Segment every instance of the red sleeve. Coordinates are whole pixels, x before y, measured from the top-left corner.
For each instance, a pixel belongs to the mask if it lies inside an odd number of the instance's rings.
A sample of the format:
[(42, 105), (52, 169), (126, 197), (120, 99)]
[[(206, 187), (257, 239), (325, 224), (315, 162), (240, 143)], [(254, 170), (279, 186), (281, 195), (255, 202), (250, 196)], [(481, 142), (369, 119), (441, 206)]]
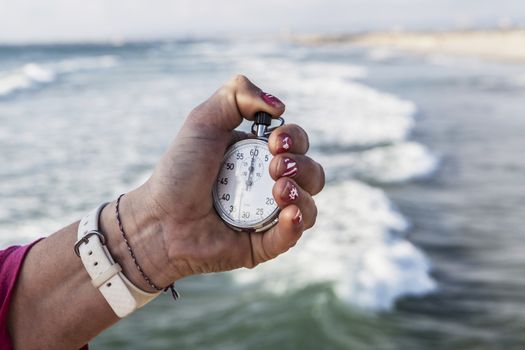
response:
[[(9, 308), (13, 291), (15, 285), (20, 271), (25, 258), (30, 249), (42, 239), (38, 239), (30, 244), (23, 246), (13, 246), (1, 251), (0, 252), (0, 349), (10, 350), (12, 347), (11, 339), (8, 330), (7, 320), (9, 312)], [(81, 349), (84, 350), (88, 349), (87, 345)]]

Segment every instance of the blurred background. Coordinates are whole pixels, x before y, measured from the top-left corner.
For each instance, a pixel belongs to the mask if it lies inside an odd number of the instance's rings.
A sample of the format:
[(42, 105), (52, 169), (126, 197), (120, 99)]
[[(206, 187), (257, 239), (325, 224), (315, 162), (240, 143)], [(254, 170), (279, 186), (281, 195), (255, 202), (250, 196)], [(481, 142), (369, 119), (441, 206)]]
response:
[(174, 304), (166, 295), (98, 337), (91, 345), (96, 349), (523, 349), (525, 345), (525, 258), (522, 247), (525, 206), (525, 103), (525, 3), (521, 0), (504, 1), (356, 0), (255, 1), (169, 0), (17, 1), (0, 0), (0, 247), (29, 242), (65, 226), (102, 201), (109, 200), (143, 182), (189, 112), (233, 74), (240, 73), (287, 103), (286, 121), (300, 124), (311, 134), (311, 154), (326, 167), (327, 187), (317, 198), (319, 222), (290, 253), (255, 269), (187, 278), (177, 284), (183, 298)]

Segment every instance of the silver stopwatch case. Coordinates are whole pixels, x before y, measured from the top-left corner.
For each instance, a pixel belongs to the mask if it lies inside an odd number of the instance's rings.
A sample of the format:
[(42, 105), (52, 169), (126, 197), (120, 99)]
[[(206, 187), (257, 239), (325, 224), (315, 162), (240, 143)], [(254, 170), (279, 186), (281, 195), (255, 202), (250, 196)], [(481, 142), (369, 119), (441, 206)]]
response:
[[(213, 200), (214, 206), (219, 216), (228, 226), (237, 231), (260, 232), (265, 231), (277, 224), (280, 211), (272, 194), (272, 190), (274, 182), (269, 173), (269, 165), (273, 157), (268, 148), (267, 138), (274, 128), (268, 128), (271, 122), (271, 116), (265, 113), (257, 113), (252, 130), (258, 139), (245, 139), (234, 144), (227, 149), (215, 184), (213, 188)], [(285, 122), (280, 117), (281, 125)]]

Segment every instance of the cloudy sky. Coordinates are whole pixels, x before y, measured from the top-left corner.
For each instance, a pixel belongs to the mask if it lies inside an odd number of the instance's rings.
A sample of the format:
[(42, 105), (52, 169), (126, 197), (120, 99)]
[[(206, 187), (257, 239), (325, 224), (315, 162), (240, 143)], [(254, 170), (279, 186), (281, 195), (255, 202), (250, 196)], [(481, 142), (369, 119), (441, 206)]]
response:
[(167, 37), (206, 36), (227, 34), (241, 36), (259, 34), (272, 35), (282, 33), (346, 32), (379, 29), (403, 28), (408, 29), (424, 29), (493, 26), (503, 23), (525, 24), (525, 0), (296, 0), (283, 1), (275, 0), (90, 0), (85, 1), (69, 0), (0, 0), (0, 42), (67, 41), (90, 40), (137, 39)]

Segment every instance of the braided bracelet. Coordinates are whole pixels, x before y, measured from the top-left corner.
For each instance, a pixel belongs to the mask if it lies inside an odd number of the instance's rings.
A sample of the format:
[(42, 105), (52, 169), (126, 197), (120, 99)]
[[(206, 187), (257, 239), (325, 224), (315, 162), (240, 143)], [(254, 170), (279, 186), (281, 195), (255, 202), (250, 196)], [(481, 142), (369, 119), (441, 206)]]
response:
[(129, 243), (127, 236), (125, 232), (120, 218), (119, 207), (121, 198), (126, 194), (122, 194), (117, 198), (115, 213), (116, 211), (116, 217), (120, 231), (131, 257), (137, 269), (143, 278), (148, 284), (149, 286), (158, 291), (162, 291), (167, 292), (165, 291), (171, 290), (172, 295), (175, 301), (181, 296), (175, 289), (174, 282), (168, 286), (164, 288), (158, 287), (145, 273), (139, 264), (135, 255)]

